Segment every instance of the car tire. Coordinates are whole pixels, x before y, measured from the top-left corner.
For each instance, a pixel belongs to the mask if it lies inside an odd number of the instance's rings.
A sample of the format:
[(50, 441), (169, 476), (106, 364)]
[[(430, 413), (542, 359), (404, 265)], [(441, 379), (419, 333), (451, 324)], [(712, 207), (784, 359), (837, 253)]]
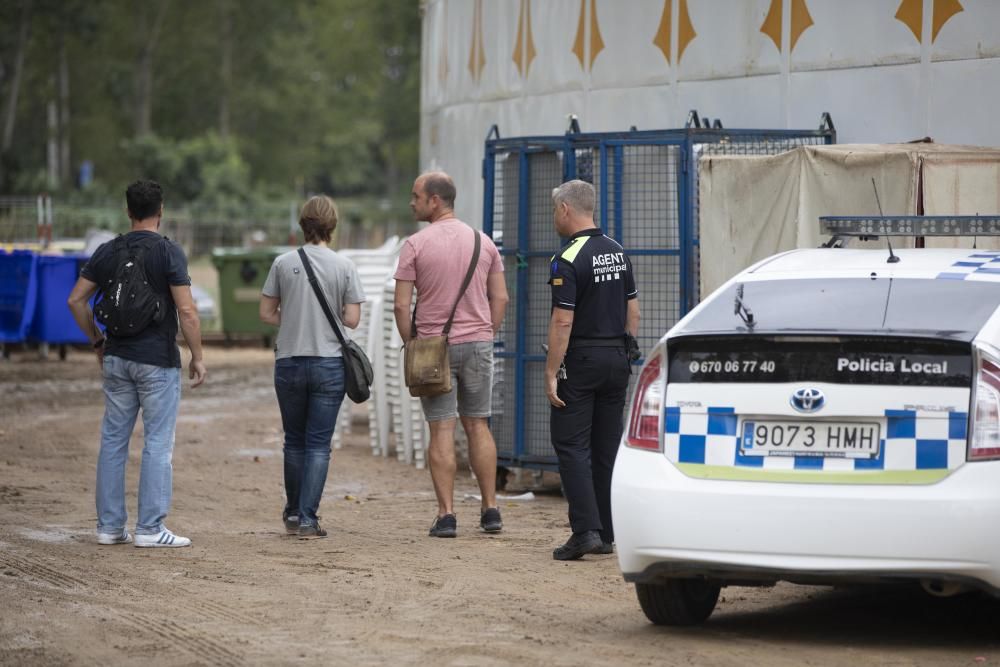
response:
[(710, 616), (718, 600), (721, 588), (720, 583), (704, 579), (669, 579), (663, 584), (635, 584), (636, 592), (641, 607), (647, 618), (655, 625), (686, 626), (701, 624)]

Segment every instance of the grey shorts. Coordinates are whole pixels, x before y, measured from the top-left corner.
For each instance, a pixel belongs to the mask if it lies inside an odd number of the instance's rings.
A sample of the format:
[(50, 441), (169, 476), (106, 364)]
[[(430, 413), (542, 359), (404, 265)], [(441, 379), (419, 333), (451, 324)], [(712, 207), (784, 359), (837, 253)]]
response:
[(452, 391), (446, 394), (432, 397), (422, 397), (421, 402), (425, 418), (429, 422), (454, 418), (458, 416), (482, 418), (491, 416), (491, 411), (493, 376), (493, 341), (488, 342), (469, 342), (449, 345), (449, 353), (452, 383)]

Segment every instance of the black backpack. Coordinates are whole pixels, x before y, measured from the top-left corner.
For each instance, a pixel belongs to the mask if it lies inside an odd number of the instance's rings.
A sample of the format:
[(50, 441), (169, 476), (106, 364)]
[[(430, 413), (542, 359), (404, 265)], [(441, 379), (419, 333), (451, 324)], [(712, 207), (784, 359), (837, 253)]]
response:
[(135, 336), (151, 325), (162, 322), (166, 314), (165, 296), (155, 291), (149, 281), (145, 266), (146, 254), (160, 243), (162, 238), (149, 242), (129, 243), (125, 236), (119, 236), (113, 241), (112, 256), (113, 271), (106, 284), (100, 286), (100, 297), (94, 308), (96, 319), (105, 326), (107, 335), (119, 337)]

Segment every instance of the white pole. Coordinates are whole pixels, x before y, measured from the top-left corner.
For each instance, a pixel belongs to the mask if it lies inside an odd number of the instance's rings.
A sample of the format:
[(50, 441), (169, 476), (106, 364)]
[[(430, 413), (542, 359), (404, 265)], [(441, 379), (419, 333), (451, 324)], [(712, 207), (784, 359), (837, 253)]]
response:
[(52, 198), (50, 195), (46, 195), (45, 199), (46, 205), (46, 231), (43, 243), (43, 247), (46, 248), (51, 244), (53, 229), (53, 207)]
[(58, 169), (58, 122), (57, 107), (55, 101), (49, 101), (47, 108), (48, 131), (47, 154), (47, 174), (48, 186), (50, 189), (57, 188), (59, 184)]

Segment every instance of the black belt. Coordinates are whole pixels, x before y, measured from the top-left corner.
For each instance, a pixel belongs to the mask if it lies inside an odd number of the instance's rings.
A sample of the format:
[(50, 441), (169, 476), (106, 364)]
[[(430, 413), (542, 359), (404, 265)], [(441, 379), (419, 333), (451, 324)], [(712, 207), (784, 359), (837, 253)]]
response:
[(620, 337), (606, 338), (586, 338), (578, 337), (570, 338), (568, 349), (600, 347), (619, 348), (625, 348), (624, 335)]

